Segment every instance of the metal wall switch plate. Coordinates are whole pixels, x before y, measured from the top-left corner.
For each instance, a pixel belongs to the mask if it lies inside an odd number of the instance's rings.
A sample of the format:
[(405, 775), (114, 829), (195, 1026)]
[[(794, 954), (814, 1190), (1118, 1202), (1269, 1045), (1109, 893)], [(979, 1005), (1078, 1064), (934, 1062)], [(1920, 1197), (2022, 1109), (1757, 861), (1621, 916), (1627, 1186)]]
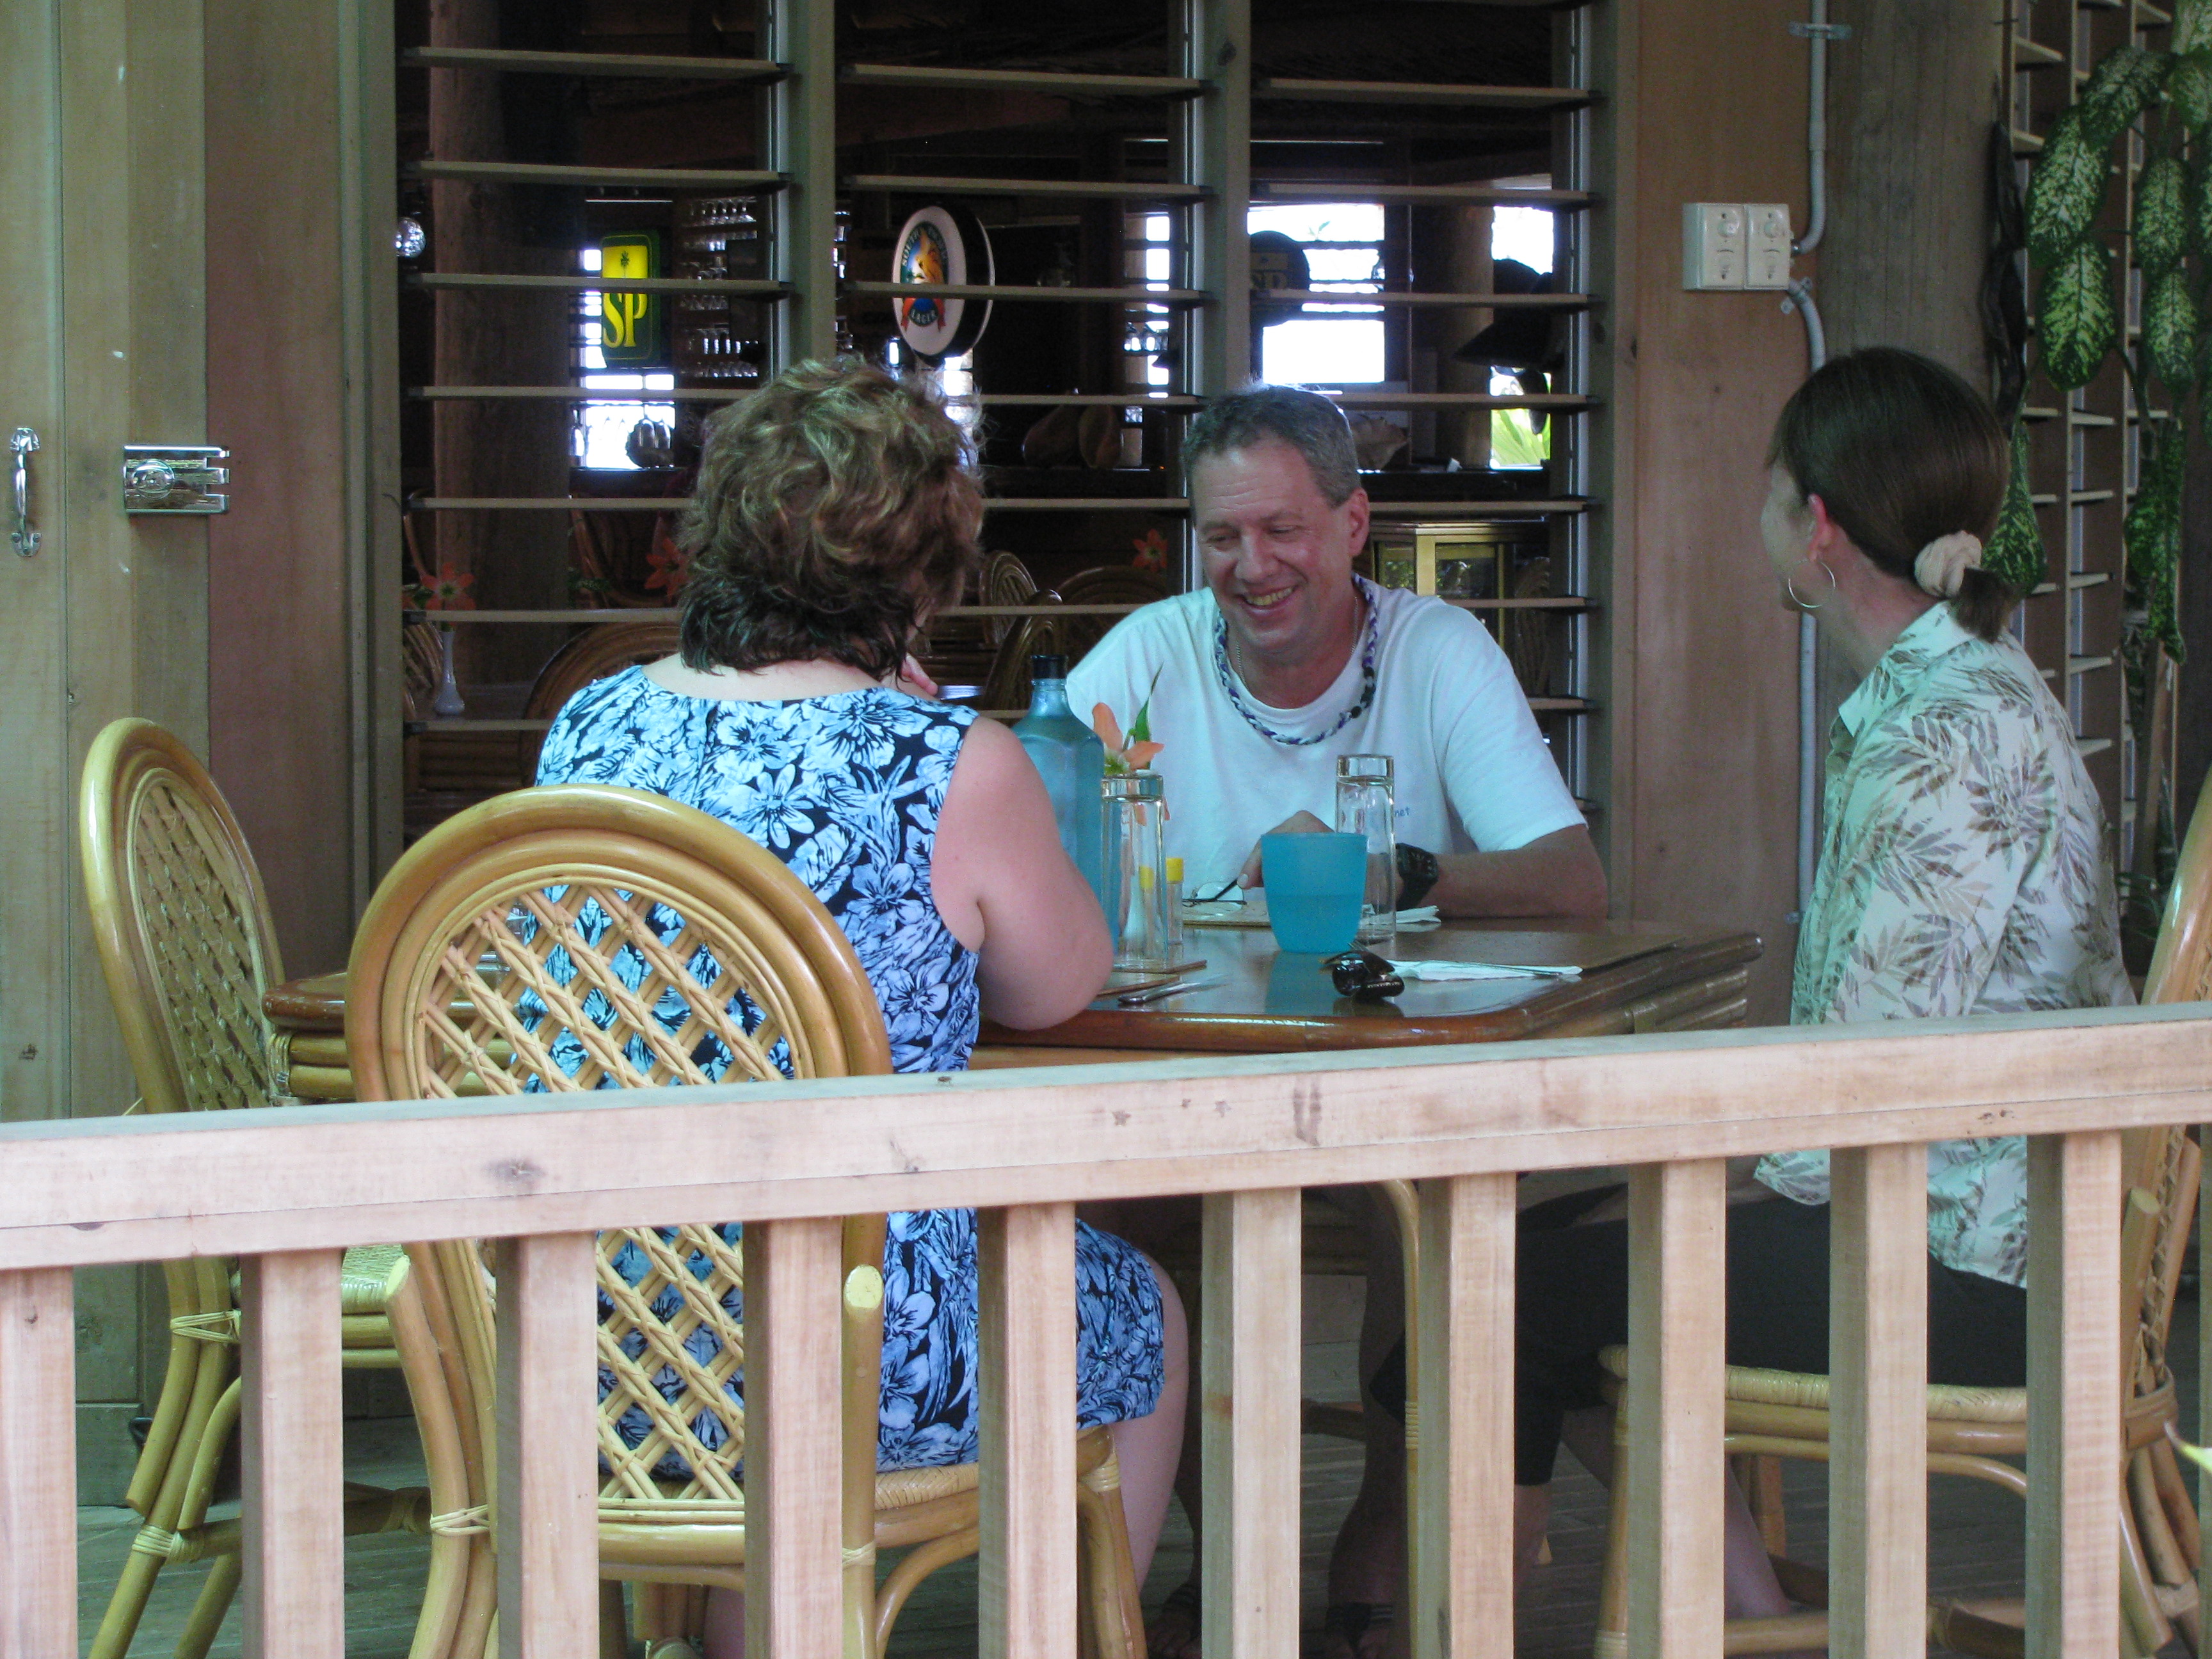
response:
[(215, 464), (229, 459), (229, 450), (214, 446), (149, 446), (125, 445), (123, 473), (125, 511), (131, 514), (209, 514), (227, 512), (227, 497), (213, 490), (228, 482), (228, 470)]

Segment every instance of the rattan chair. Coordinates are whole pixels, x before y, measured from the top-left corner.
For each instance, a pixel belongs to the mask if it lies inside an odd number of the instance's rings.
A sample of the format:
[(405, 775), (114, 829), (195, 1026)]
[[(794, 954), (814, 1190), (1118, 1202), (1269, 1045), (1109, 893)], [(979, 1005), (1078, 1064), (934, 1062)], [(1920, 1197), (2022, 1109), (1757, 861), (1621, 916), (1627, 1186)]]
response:
[[(860, 961), (825, 908), (780, 860), (724, 823), (663, 797), (624, 789), (569, 786), (528, 790), (462, 813), (411, 848), (380, 887), (358, 933), (349, 970), (347, 1042), (362, 1100), (705, 1083), (699, 1052), (717, 1042), (731, 1057), (723, 1081), (799, 1078), (884, 1073), (890, 1065), (881, 1016)], [(601, 1235), (597, 1284), (611, 1310), (599, 1329), (599, 1360), (614, 1387), (600, 1407), (602, 1638), (611, 1646), (623, 1613), (618, 1584), (743, 1587), (745, 1554), (741, 1475), (744, 1420), (721, 1386), (743, 1364), (744, 1332), (723, 1304), (743, 1284), (742, 1250), (708, 1225), (615, 1230)], [(416, 1659), (483, 1655), (495, 1596), (493, 1284), (475, 1241), (410, 1245), (416, 1271), (395, 1322), (428, 1455), (434, 1504), (432, 1578), (413, 1652)], [(878, 1474), (872, 1509), (846, 1514), (848, 1659), (879, 1653), (906, 1595), (927, 1573), (977, 1548), (975, 1465)], [(1079, 1437), (1079, 1494), (1097, 1651), (1107, 1659), (1131, 1653), (1140, 1626), (1109, 1435), (1096, 1430)], [(845, 1458), (873, 1466), (879, 1407), (883, 1217), (847, 1220)], [(694, 1597), (641, 1594), (638, 1621), (649, 1640), (680, 1635)], [(878, 1589), (872, 1553), (877, 1547), (910, 1549)], [(703, 1328), (720, 1345), (711, 1362), (696, 1358), (690, 1340)], [(604, 1029), (580, 1011), (592, 990), (611, 1005)], [(617, 1429), (625, 1414), (642, 1414), (643, 1440), (633, 1446)], [(551, 1048), (574, 1038), (583, 1058), (564, 1070)], [(710, 1444), (697, 1426), (709, 1413), (728, 1433)], [(547, 964), (557, 949), (572, 968), (557, 975)]]
[[(563, 644), (538, 672), (525, 702), (524, 718), (533, 720), (551, 720), (574, 695), (586, 686), (631, 666), (659, 659), (675, 653), (679, 644), (679, 624), (670, 621), (639, 621), (592, 626)], [(533, 782), (544, 733), (531, 731), (520, 735), (517, 755), (521, 781), (526, 787)]]
[[(2166, 1342), (2197, 1198), (2201, 1152), (2183, 1127), (2130, 1131), (2123, 1136), (2124, 1218), (2118, 1305), (2136, 1311), (2123, 1400), (2122, 1592), (2127, 1652), (2153, 1655), (2179, 1632), (2193, 1653), (2203, 1651), (2197, 1572), (2202, 1552), (2196, 1506), (2181, 1478), (2166, 1432), (2179, 1423), (2176, 1386), (2166, 1360)], [(1986, 1480), (2025, 1498), (2028, 1391), (1930, 1385), (1927, 1429), (1930, 1471)], [(1825, 1376), (1729, 1366), (1724, 1425), (1730, 1454), (1826, 1461), (1830, 1431), (1830, 1379)], [(2212, 787), (2198, 804), (2172, 886), (2142, 1000), (2157, 1003), (2212, 1000)], [(2021, 1631), (1979, 1610), (1936, 1603), (1929, 1609), (1929, 1641), (1959, 1651), (2007, 1656), (2022, 1652)], [(1603, 1659), (1626, 1652), (1626, 1506), (1616, 1487), (1603, 1577), (1595, 1652)], [(1826, 1576), (1816, 1568), (1778, 1558), (1777, 1571), (1793, 1599), (1824, 1607)], [(1602, 1358), (1624, 1394), (1627, 1354), (1615, 1347)], [(1824, 1621), (1810, 1620), (1787, 1647), (1825, 1642)], [(1628, 1468), (1625, 1445), (1614, 1460), (1619, 1480)], [(1750, 1651), (1731, 1638), (1726, 1651)]]
[[(82, 773), (80, 846), (95, 943), (146, 1112), (227, 1109), (285, 1103), (278, 1051), (260, 999), (283, 975), (262, 884), (243, 834), (213, 781), (179, 739), (151, 722), (125, 719), (97, 736)], [(118, 1659), (126, 1650), (163, 1566), (213, 1558), (214, 1564), (179, 1643), (182, 1659), (199, 1659), (214, 1638), (240, 1582), (238, 1523), (206, 1523), (206, 1513), (241, 1405), (236, 1372), (240, 1318), (230, 1263), (197, 1258), (165, 1263), (171, 1337), (167, 1368), (125, 1501), (144, 1519), (90, 1648), (94, 1659)], [(390, 1368), (398, 1364), (386, 1308), (407, 1266), (398, 1246), (348, 1251), (341, 1269), (346, 1364)], [(428, 1493), (348, 1486), (347, 1527), (352, 1533), (428, 1524)]]

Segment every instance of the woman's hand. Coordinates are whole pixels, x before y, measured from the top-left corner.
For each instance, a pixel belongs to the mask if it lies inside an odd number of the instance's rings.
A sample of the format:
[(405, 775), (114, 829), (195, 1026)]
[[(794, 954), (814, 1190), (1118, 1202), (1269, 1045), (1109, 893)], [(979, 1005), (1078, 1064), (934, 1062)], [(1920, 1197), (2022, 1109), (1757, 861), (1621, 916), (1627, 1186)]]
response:
[(939, 684), (930, 678), (915, 656), (910, 653), (905, 656), (893, 683), (894, 688), (915, 696), (941, 701), (941, 690)]

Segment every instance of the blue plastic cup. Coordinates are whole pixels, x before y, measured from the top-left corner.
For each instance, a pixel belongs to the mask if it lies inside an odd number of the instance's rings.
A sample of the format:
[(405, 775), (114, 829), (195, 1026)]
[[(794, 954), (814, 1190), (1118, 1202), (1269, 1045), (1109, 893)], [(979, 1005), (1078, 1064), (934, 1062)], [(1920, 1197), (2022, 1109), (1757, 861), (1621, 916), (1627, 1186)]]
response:
[(1262, 873), (1271, 927), (1280, 951), (1326, 956), (1351, 948), (1358, 932), (1366, 879), (1367, 843), (1365, 836), (1346, 832), (1273, 833), (1261, 837)]

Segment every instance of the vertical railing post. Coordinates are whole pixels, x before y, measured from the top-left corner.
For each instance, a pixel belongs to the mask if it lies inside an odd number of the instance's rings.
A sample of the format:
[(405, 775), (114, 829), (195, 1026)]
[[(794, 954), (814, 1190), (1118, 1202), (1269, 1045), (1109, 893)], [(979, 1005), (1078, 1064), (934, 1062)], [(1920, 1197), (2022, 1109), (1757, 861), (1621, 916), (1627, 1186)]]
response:
[(1420, 1455), (1415, 1484), (1411, 1641), (1414, 1659), (1512, 1659), (1514, 1632), (1511, 1495), (1514, 1483), (1513, 1371), (1516, 1233), (1516, 1176), (1506, 1174), (1450, 1177), (1421, 1182), (1418, 1345)]
[(1630, 1180), (1629, 1574), (1629, 1652), (1643, 1659), (1704, 1659), (1721, 1651), (1723, 1630), (1723, 1407), (1725, 1316), (1725, 1163), (1700, 1159), (1633, 1168)]
[(746, 1650), (751, 1659), (827, 1659), (841, 1651), (842, 1575), (840, 1516), (840, 1361), (842, 1226), (834, 1217), (748, 1224), (744, 1232), (746, 1433), (744, 1466), (747, 1559)]
[(1054, 1659), (1077, 1651), (1075, 1416), (1074, 1212), (1072, 1203), (1055, 1203), (979, 1212), (981, 1380), (979, 1650), (983, 1659)]
[(1206, 1544), (1201, 1558), (1201, 1647), (1213, 1659), (1277, 1659), (1298, 1649), (1300, 1459), (1301, 1193), (1295, 1188), (1208, 1194), (1205, 1200), (1201, 1317), (1201, 1454)]
[(595, 1237), (588, 1232), (506, 1237), (495, 1246), (497, 1346), (497, 1570), (500, 1659), (594, 1659), (598, 1653), (598, 1596)]
[(343, 1659), (344, 1636), (340, 1254), (334, 1249), (247, 1256), (241, 1264), (242, 1343), (240, 1370), (243, 1484), (243, 1648), (249, 1659)]
[(39, 1659), (77, 1653), (75, 1345), (72, 1271), (66, 1267), (0, 1271), (0, 1659)]
[(1831, 1311), (1830, 1652), (1838, 1659), (1917, 1651), (1925, 1644), (1927, 1581), (1927, 1151), (1922, 1144), (1837, 1149), (1832, 1156), (1832, 1207)]
[(2027, 1653), (2033, 1659), (2114, 1650), (2120, 1639), (2121, 1319), (2133, 1319), (2136, 1310), (2117, 1309), (2120, 1271), (2121, 1137), (2114, 1130), (2029, 1138), (2029, 1390), (2027, 1599)]

